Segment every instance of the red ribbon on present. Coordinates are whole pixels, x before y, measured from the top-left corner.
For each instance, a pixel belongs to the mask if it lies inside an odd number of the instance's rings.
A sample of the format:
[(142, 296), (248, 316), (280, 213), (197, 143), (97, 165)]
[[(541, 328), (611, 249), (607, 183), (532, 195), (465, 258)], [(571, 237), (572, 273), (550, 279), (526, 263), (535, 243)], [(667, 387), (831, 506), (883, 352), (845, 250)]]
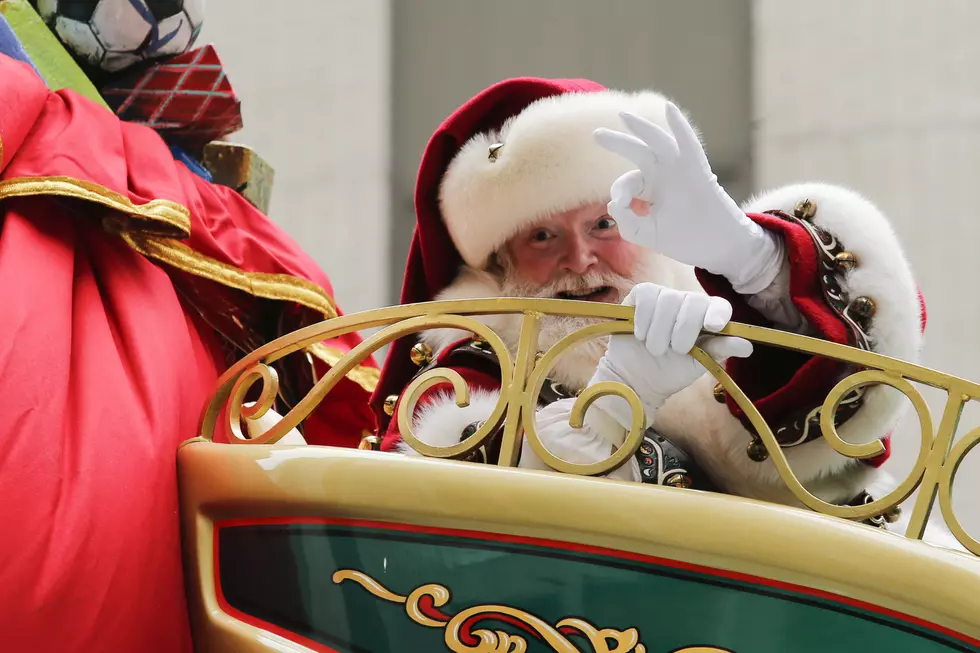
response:
[(242, 126), (241, 103), (235, 94), (214, 48), (210, 44), (170, 58), (134, 73), (116, 79), (101, 89), (104, 99), (120, 119), (149, 126), (171, 143), (196, 152), (207, 143), (239, 130)]

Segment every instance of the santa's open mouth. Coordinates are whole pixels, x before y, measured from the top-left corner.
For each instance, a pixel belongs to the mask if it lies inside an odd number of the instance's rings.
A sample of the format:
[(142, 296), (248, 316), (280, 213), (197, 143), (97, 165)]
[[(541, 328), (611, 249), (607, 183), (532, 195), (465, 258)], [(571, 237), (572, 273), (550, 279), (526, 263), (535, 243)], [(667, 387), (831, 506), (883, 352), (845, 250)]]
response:
[(556, 294), (554, 298), (572, 300), (602, 302), (610, 302), (614, 301), (614, 289), (610, 286), (600, 286), (600, 287), (582, 290), (570, 291), (563, 291)]

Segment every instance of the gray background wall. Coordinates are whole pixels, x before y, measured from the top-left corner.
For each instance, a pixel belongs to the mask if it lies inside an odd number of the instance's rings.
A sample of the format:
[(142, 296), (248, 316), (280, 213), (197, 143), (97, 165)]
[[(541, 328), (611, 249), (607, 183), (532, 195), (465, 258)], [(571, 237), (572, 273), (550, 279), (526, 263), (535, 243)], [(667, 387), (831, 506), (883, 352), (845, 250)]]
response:
[[(980, 302), (975, 300), (980, 229), (974, 192), (980, 171), (980, 44), (973, 33), (980, 22), (980, 4), (972, 0), (824, 0), (495, 0), (282, 0), (274, 13), (263, 0), (210, 0), (203, 40), (215, 42), (244, 105), (246, 127), (237, 138), (256, 147), (277, 169), (271, 216), (301, 242), (331, 276), (340, 306), (347, 312), (395, 303), (413, 221), (412, 192), (417, 165), (428, 136), (446, 115), (480, 89), (505, 77), (523, 75), (587, 77), (619, 89), (654, 87), (676, 98), (703, 131), (714, 168), (735, 199), (789, 181), (822, 180), (845, 183), (867, 194), (893, 218), (929, 303), (930, 318), (924, 364), (980, 381)], [(963, 465), (956, 504), (975, 533), (980, 533), (980, 455)], [(909, 420), (896, 436), (895, 472), (908, 468), (915, 453), (914, 424)], [(937, 424), (944, 398), (925, 388)], [(980, 411), (972, 409), (962, 424), (980, 424)]]

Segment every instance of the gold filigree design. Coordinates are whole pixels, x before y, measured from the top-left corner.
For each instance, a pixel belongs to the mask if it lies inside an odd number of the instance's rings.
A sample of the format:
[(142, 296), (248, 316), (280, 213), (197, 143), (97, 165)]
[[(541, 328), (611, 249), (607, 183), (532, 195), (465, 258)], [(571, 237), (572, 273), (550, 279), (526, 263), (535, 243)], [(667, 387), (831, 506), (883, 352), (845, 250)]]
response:
[[(523, 610), (506, 605), (492, 604), (473, 606), (462, 610), (453, 615), (446, 615), (439, 610), (448, 603), (451, 597), (450, 591), (445, 586), (437, 584), (425, 584), (416, 588), (407, 596), (396, 594), (365, 573), (357, 570), (343, 569), (335, 572), (331, 580), (338, 585), (346, 581), (356, 582), (373, 595), (389, 602), (405, 605), (405, 612), (414, 622), (427, 627), (445, 629), (445, 645), (455, 653), (522, 653), (527, 650), (527, 640), (524, 636), (500, 630), (479, 629), (474, 626), (480, 621), (503, 617), (518, 624), (558, 653), (581, 653), (582, 649), (575, 645), (566, 635), (573, 633), (586, 639), (595, 653), (645, 653), (648, 649), (640, 640), (638, 628), (632, 627), (622, 631), (610, 628), (597, 628), (585, 620), (577, 617), (567, 617), (553, 625)], [(721, 649), (699, 648), (685, 651), (721, 651)], [(424, 606), (423, 599), (429, 599)]]
[[(240, 378), (246, 375), (250, 384), (273, 382), (258, 368), (320, 341), (364, 329), (385, 327), (343, 356), (282, 421), (260, 437), (242, 443), (274, 443), (304, 419), (341, 378), (373, 352), (400, 337), (435, 328), (453, 328), (473, 332), (487, 342), (500, 361), (502, 381), (500, 397), (490, 418), (474, 433), (458, 444), (439, 448), (420, 442), (413, 432), (412, 417), (421, 395), (438, 383), (450, 383), (459, 407), (469, 404), (469, 390), (462, 378), (450, 369), (432, 368), (417, 377), (403, 393), (396, 416), (403, 439), (423, 455), (440, 458), (462, 458), (474, 451), (503, 422), (503, 435), (497, 465), (516, 466), (523, 435), (541, 459), (556, 471), (588, 475), (606, 474), (629, 459), (641, 443), (645, 416), (635, 391), (622, 384), (598, 384), (582, 393), (575, 403), (570, 425), (579, 427), (588, 408), (600, 395), (615, 394), (629, 402), (634, 420), (627, 441), (604, 461), (588, 465), (575, 464), (552, 455), (538, 438), (533, 419), (539, 392), (559, 357), (587, 339), (632, 332), (633, 307), (564, 300), (498, 298), (437, 302), (393, 307), (340, 317), (290, 333), (249, 354), (222, 377), (201, 422), (200, 437), (211, 441), (220, 411), (229, 402)], [(952, 511), (952, 486), (958, 465), (980, 441), (980, 429), (975, 429), (951, 447), (965, 403), (980, 400), (980, 384), (866, 350), (786, 332), (731, 322), (722, 333), (762, 344), (845, 361), (863, 370), (843, 379), (826, 397), (821, 408), (821, 432), (826, 443), (843, 456), (860, 459), (876, 456), (885, 449), (880, 439), (858, 444), (843, 441), (832, 420), (835, 410), (851, 390), (873, 385), (890, 386), (910, 400), (920, 423), (919, 453), (909, 475), (889, 494), (864, 505), (833, 505), (811, 494), (795, 476), (769, 425), (746, 395), (719, 364), (697, 347), (690, 352), (736, 401), (751, 422), (784, 484), (803, 505), (825, 514), (858, 521), (884, 514), (920, 489), (911, 514), (907, 536), (920, 540), (938, 495), (942, 515), (960, 544), (980, 556), (980, 541), (966, 533)], [(546, 314), (603, 319), (565, 337), (541, 357), (536, 357), (539, 323)], [(490, 328), (470, 315), (521, 314), (521, 332), (516, 350), (511, 352)], [(927, 404), (912, 383), (919, 383), (946, 391), (948, 400), (936, 429)]]
[(189, 210), (177, 202), (161, 199), (155, 199), (142, 204), (135, 204), (128, 197), (93, 182), (62, 176), (52, 177), (23, 177), (7, 179), (0, 182), (0, 200), (13, 197), (52, 196), (67, 197), (95, 203), (120, 212), (142, 222), (140, 231), (173, 237), (188, 237), (191, 227)]

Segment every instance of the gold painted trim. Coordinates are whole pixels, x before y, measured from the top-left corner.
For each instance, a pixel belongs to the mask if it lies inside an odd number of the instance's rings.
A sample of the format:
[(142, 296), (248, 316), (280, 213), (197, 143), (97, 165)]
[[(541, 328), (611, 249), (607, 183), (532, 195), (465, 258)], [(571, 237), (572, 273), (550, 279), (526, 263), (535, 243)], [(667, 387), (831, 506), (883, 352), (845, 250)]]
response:
[[(380, 369), (366, 366), (359, 366), (348, 372), (347, 377), (359, 385), (365, 390), (373, 393), (380, 379)], [(343, 352), (337, 350), (322, 343), (316, 343), (307, 348), (315, 356), (327, 364), (332, 367), (344, 356)]]
[(187, 208), (173, 200), (155, 199), (143, 204), (134, 204), (128, 197), (93, 182), (62, 176), (51, 177), (19, 177), (0, 181), (0, 200), (13, 197), (52, 196), (69, 197), (95, 203), (137, 218), (167, 225), (170, 229), (164, 230), (168, 235), (180, 237), (189, 237), (191, 228), (190, 214)]

